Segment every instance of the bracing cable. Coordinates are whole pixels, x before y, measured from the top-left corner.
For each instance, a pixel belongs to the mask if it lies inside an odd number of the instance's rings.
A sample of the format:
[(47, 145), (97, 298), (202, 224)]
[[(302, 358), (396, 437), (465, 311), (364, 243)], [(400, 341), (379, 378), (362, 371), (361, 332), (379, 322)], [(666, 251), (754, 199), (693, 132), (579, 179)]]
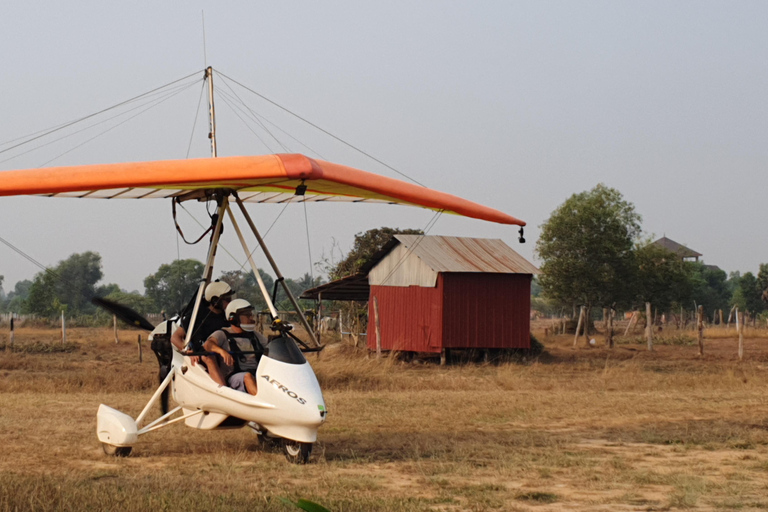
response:
[(359, 148), (346, 141), (315, 124), (303, 117), (284, 107), (263, 95), (244, 85), (219, 71), (219, 75), (223, 76), (255, 95), (311, 126), (354, 150), (413, 182), (421, 186), (426, 187), (426, 186), (390, 165), (373, 156)]
[[(59, 125), (50, 129), (39, 131), (32, 134), (15, 139), (15, 140), (26, 139), (24, 141), (0, 151), (0, 154), (27, 144), (33, 141), (55, 132), (106, 112), (124, 105), (172, 85), (187, 79), (198, 74), (199, 70), (195, 72), (149, 91), (96, 112), (66, 123)], [(7, 142), (0, 145), (8, 144)]]
[[(2, 163), (12, 160), (26, 154), (50, 145), (105, 123), (139, 109), (143, 108), (148, 104), (152, 104), (147, 109), (151, 108), (163, 102), (167, 99), (174, 96), (195, 83), (190, 85), (178, 86), (175, 88), (168, 91), (164, 91), (165, 95), (159, 98), (154, 98), (125, 111), (116, 114), (105, 119), (84, 127), (78, 130), (66, 134), (12, 156), (0, 161)], [(133, 116), (128, 120), (132, 119), (137, 116)], [(64, 154), (53, 159), (58, 158)], [(0, 151), (1, 154), (4, 151)], [(76, 149), (76, 147), (71, 149)]]
[[(266, 126), (257, 116), (255, 116), (252, 110), (248, 108), (242, 100), (236, 93), (227, 82), (223, 80), (222, 83), (229, 89), (234, 97), (245, 109), (249, 111), (253, 120), (268, 134), (276, 141), (285, 151), (289, 151), (286, 147)], [(221, 94), (222, 98), (228, 98), (230, 101), (233, 100), (226, 95), (230, 94), (223, 90), (218, 92)], [(233, 105), (229, 105), (230, 107), (234, 109)]]
[(53, 158), (43, 163), (38, 167), (42, 167), (81, 147), (100, 137), (124, 124), (141, 115), (160, 104), (175, 96), (185, 89), (182, 89), (178, 91), (168, 95), (145, 108), (132, 116), (109, 128), (104, 130), (83, 142), (73, 147)]
[(194, 136), (201, 105), (205, 89), (205, 81), (203, 81), (197, 107), (195, 111), (195, 115), (189, 142), (185, 158), (188, 159), (191, 151), (191, 148)]

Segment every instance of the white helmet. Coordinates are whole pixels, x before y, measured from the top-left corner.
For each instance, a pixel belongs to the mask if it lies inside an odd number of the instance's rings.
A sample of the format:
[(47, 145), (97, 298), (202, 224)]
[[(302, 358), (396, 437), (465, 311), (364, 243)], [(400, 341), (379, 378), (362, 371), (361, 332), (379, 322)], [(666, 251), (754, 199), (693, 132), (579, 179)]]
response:
[(218, 281), (214, 281), (207, 285), (205, 292), (205, 299), (210, 303), (214, 303), (214, 300), (225, 296), (234, 294), (234, 292), (228, 284), (224, 282)]
[(244, 312), (250, 309), (255, 309), (247, 300), (243, 299), (235, 299), (228, 304), (225, 311), (225, 315), (228, 321), (233, 321), (235, 316)]

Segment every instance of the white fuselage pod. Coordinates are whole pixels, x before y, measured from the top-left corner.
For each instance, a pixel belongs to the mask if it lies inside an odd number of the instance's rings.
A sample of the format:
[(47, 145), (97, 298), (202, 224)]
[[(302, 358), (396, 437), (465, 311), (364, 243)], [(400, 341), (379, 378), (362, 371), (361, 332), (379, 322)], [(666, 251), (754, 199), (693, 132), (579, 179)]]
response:
[(186, 425), (205, 430), (220, 428), (223, 421), (230, 417), (255, 422), (272, 435), (306, 443), (315, 442), (318, 428), (324, 423), (327, 411), (318, 381), (309, 363), (302, 357), (303, 362), (286, 362), (265, 355), (261, 357), (256, 376), (258, 392), (255, 396), (223, 386), (219, 386), (199, 365), (192, 366), (189, 358), (174, 352), (173, 398), (188, 413), (200, 410), (205, 412), (185, 419)]

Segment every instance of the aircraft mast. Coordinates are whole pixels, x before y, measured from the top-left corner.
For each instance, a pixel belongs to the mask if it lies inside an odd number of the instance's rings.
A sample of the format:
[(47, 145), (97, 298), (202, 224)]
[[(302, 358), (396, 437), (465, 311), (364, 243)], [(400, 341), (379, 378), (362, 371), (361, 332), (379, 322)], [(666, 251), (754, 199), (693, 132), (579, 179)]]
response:
[(213, 75), (212, 66), (206, 67), (205, 76), (208, 82), (209, 110), (209, 137), (211, 141), (211, 155), (213, 158), (217, 157), (216, 131), (214, 97), (213, 92)]

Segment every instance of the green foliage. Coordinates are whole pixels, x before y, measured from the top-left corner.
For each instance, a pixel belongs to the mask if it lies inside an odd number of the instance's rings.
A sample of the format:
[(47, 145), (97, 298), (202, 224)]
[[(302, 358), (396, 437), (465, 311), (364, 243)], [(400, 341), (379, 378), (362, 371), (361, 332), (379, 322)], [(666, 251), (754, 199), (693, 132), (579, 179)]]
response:
[(6, 295), (5, 299), (1, 305), (2, 307), (1, 312), (11, 312), (20, 313), (25, 311), (26, 306), (25, 304), (32, 284), (32, 280), (23, 280), (17, 282), (13, 290)]
[(59, 263), (55, 268), (38, 273), (29, 288), (29, 293), (21, 308), (23, 313), (32, 313), (47, 316), (52, 316), (63, 310), (73, 315), (80, 314), (91, 314), (96, 310), (90, 301), (96, 294), (95, 284), (102, 278), (101, 263), (101, 256), (97, 253), (89, 251), (81, 254), (74, 254)]
[[(221, 274), (220, 280), (228, 283), (237, 293), (237, 297), (247, 300), (259, 310), (268, 308), (253, 272), (246, 272), (239, 270), (226, 271)], [(287, 277), (284, 282), (296, 299), (306, 290), (322, 284), (321, 277), (312, 278), (309, 273), (305, 273), (298, 281)], [(294, 309), (281, 285), (279, 286), (276, 298), (276, 306), (278, 310), (290, 310)], [(274, 278), (259, 268), (260, 275), (271, 298), (274, 288)], [(307, 308), (312, 306), (311, 302), (299, 301), (301, 306)]]
[[(766, 305), (761, 299), (764, 289), (759, 278), (754, 276), (750, 271), (735, 279), (735, 288), (733, 293), (732, 302), (735, 305), (742, 311), (747, 311), (753, 314), (758, 314), (766, 309)], [(761, 265), (761, 271), (763, 271), (764, 265)]]
[(335, 267), (329, 270), (329, 278), (333, 280), (352, 275), (358, 272), (362, 266), (366, 264), (372, 256), (384, 247), (391, 239), (396, 234), (415, 234), (420, 235), (424, 234), (422, 230), (416, 229), (402, 229), (383, 227), (382, 228), (372, 229), (365, 232), (356, 234), (353, 247), (344, 260), (340, 261)]
[[(686, 265), (691, 269), (691, 295), (690, 300), (695, 302), (698, 305), (702, 305), (706, 314), (709, 314), (717, 309), (721, 309), (728, 310), (731, 300), (731, 292), (729, 287), (726, 273), (719, 269), (708, 268), (702, 264), (697, 262), (687, 262)], [(683, 304), (686, 308), (693, 307), (694, 303)]]
[[(259, 287), (253, 271), (247, 272), (240, 270), (224, 271), (219, 279), (224, 282), (228, 283), (233, 290), (236, 290), (236, 296), (249, 301), (258, 311), (266, 308), (266, 302)], [(262, 269), (258, 269), (261, 277), (270, 296), (272, 292), (274, 284), (274, 279)]]
[(650, 242), (635, 250), (636, 268), (633, 287), (638, 305), (645, 302), (650, 302), (661, 311), (669, 310), (673, 303), (689, 303), (692, 291), (693, 268), (675, 254)]
[(578, 304), (591, 306), (609, 306), (615, 303), (623, 303), (631, 300), (631, 282), (635, 267), (634, 244), (641, 231), (640, 225), (641, 217), (635, 212), (634, 205), (624, 200), (620, 192), (601, 184), (591, 190), (573, 195), (557, 208), (543, 225), (541, 235), (536, 246), (536, 252), (543, 261), (542, 267), (541, 286), (547, 296), (563, 304)]
[(146, 315), (157, 311), (155, 303), (150, 297), (136, 293), (129, 293), (118, 290), (114, 291), (105, 296), (107, 299), (130, 308), (142, 315)]
[(307, 512), (329, 512), (331, 511), (323, 506), (309, 500), (304, 499), (300, 499), (295, 503), (285, 498), (280, 498), (283, 503), (296, 506), (298, 508)]
[(200, 282), (203, 277), (204, 264), (194, 259), (187, 259), (183, 260), (176, 260), (169, 264), (162, 264), (156, 273), (146, 277), (144, 283), (146, 294), (154, 303), (155, 307), (165, 311), (170, 316), (182, 310), (197, 290)]

